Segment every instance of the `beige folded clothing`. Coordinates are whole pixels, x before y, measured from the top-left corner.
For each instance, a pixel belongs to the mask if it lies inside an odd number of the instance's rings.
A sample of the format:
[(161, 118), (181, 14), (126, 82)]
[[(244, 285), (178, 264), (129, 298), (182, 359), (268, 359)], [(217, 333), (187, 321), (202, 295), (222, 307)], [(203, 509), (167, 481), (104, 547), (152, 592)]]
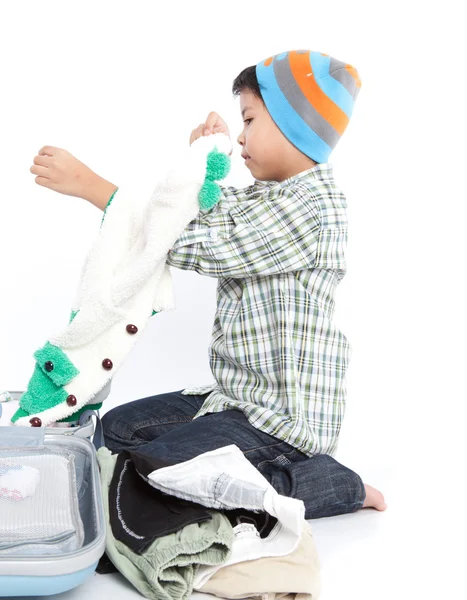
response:
[(319, 560), (310, 526), (305, 520), (304, 523), (300, 543), (295, 551), (286, 556), (263, 558), (238, 563), (221, 568), (205, 583), (199, 591), (231, 600), (235, 600), (243, 598), (257, 598), (263, 600), (315, 600), (319, 598), (321, 589)]

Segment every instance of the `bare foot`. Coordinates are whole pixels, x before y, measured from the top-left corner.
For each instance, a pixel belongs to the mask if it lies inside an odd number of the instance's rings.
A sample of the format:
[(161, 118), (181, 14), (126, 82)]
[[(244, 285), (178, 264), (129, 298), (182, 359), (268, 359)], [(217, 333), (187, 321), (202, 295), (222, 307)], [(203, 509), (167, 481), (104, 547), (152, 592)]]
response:
[(364, 483), (366, 493), (366, 497), (362, 508), (367, 508), (372, 507), (380, 511), (386, 511), (387, 505), (381, 492), (375, 488)]

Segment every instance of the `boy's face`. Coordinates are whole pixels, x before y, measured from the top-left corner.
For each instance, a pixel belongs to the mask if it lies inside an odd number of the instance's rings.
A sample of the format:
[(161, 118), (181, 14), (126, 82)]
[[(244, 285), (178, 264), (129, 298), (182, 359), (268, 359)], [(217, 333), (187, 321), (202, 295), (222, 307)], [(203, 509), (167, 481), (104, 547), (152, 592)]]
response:
[(240, 108), (244, 125), (243, 130), (236, 140), (242, 147), (242, 156), (245, 160), (246, 165), (255, 179), (266, 181), (282, 181), (302, 171), (310, 168), (316, 164), (288, 141), (274, 122), (263, 102), (249, 90), (245, 90), (240, 93)]

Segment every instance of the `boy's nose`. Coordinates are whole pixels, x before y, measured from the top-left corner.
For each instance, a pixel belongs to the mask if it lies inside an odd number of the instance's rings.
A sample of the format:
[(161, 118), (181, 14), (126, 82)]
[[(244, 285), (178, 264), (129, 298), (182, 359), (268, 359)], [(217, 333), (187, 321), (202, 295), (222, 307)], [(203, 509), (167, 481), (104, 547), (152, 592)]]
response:
[(240, 133), (238, 137), (237, 136), (237, 141), (242, 147), (244, 143), (244, 138), (243, 133)]

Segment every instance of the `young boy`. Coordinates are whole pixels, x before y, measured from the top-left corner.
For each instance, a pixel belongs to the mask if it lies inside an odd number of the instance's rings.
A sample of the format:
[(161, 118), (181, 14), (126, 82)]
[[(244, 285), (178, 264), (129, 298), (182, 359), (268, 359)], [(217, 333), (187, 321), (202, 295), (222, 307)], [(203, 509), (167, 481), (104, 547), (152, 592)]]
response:
[[(350, 512), (369, 506), (383, 511), (386, 507), (382, 494), (332, 457), (335, 453), (345, 406), (345, 376), (350, 354), (349, 341), (332, 323), (335, 291), (346, 270), (344, 252), (347, 239), (346, 198), (335, 183), (327, 158), (347, 126), (361, 84), (356, 69), (320, 52), (292, 51), (279, 54), (241, 72), (233, 84), (233, 94), (239, 96), (244, 127), (238, 138), (246, 164), (256, 181), (244, 190), (224, 186), (221, 201), (209, 211), (198, 215), (186, 228), (168, 254), (167, 264), (218, 278), (217, 307), (209, 353), (215, 385), (144, 398), (115, 408), (103, 416), (105, 443), (112, 453), (131, 448), (178, 463), (227, 444), (236, 444), (280, 493), (304, 500), (307, 519)], [(85, 198), (103, 210), (118, 187), (102, 179), (64, 150), (44, 146), (30, 171), (38, 176), (35, 182), (60, 192)], [(228, 132), (225, 122), (214, 112), (192, 132), (190, 142), (209, 133)], [(199, 235), (209, 227), (210, 237)]]

